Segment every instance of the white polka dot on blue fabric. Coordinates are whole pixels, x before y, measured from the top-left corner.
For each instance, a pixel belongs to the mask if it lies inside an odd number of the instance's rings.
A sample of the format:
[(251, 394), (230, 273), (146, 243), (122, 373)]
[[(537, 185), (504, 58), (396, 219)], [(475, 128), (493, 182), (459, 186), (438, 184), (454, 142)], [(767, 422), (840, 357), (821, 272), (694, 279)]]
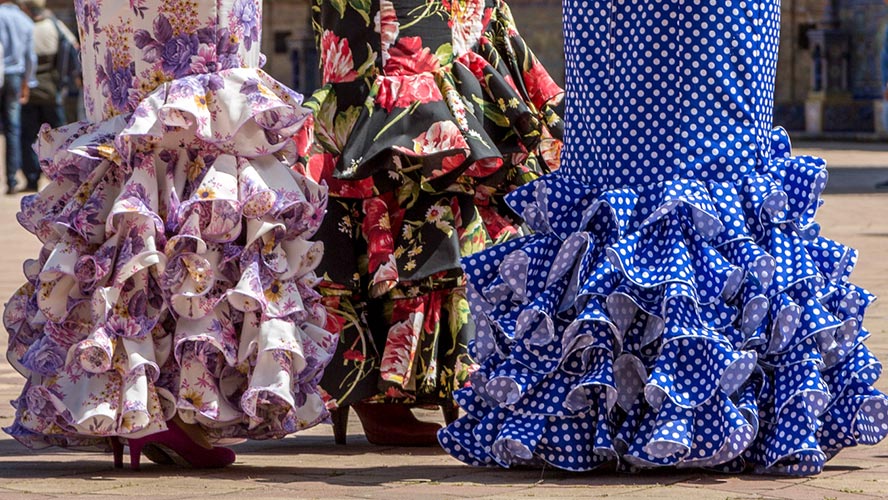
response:
[(863, 343), (870, 334), (862, 325), (864, 312), (875, 297), (849, 282), (857, 252), (822, 236), (815, 218), (827, 177), (822, 159), (793, 156), (787, 131), (771, 127), (780, 12), (779, 0), (564, 0), (564, 24), (566, 62), (565, 140), (561, 170), (511, 194), (509, 203), (537, 234), (504, 243), (464, 259), (470, 305), (478, 330), (471, 348), (481, 367), (454, 397), (468, 414), (439, 433), (440, 444), (455, 457), (471, 465), (544, 466), (579, 472), (616, 462), (618, 470), (670, 466), (799, 475), (816, 474), (841, 448), (878, 442), (888, 434), (888, 397), (872, 387), (881, 372), (879, 363)]

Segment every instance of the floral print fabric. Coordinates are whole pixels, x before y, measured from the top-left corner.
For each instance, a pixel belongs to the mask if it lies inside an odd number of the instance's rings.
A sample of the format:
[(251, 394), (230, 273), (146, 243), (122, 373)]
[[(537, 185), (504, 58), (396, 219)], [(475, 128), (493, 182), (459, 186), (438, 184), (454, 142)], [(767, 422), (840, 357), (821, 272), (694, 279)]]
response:
[(455, 397), (467, 414), (439, 433), (440, 444), (456, 458), (473, 465), (536, 466), (582, 471), (615, 464), (623, 470), (672, 466), (799, 475), (817, 474), (842, 448), (878, 442), (888, 434), (888, 397), (873, 387), (882, 367), (864, 343), (870, 333), (861, 324), (873, 296), (849, 281), (857, 252), (820, 235), (814, 218), (827, 177), (823, 159), (793, 155), (786, 131), (772, 128), (771, 115), (780, 21), (780, 0), (749, 3), (735, 0), (644, 2), (640, 0), (564, 1), (567, 83), (567, 133), (561, 170), (513, 193), (509, 201), (538, 233), (467, 257), (468, 295), (478, 330), (472, 354), (481, 366)]
[(18, 221), (44, 243), (39, 257), (24, 264), (27, 282), (7, 304), (3, 320), (10, 334), (8, 360), (28, 381), (15, 403), (16, 420), (6, 431), (28, 446), (102, 446), (104, 436), (138, 437), (163, 430), (173, 414), (204, 427), (212, 439), (280, 437), (316, 424), (328, 416), (316, 385), (336, 346), (336, 336), (328, 330), (328, 315), (315, 288), (323, 244), (311, 241), (324, 215), (327, 189), (294, 171), (292, 165), (306, 153), (290, 138), (302, 130), (310, 116), (300, 97), (258, 69), (260, 12), (259, 0), (109, 1), (83, 0), (76, 3), (84, 50), (87, 101), (92, 121), (41, 132), (37, 147), (49, 184), (40, 194), (24, 198)]
[(459, 258), (522, 232), (515, 215), (502, 203), (502, 195), (557, 167), (560, 150), (561, 123), (556, 110), (562, 93), (519, 36), (506, 4), (479, 0), (350, 2), (327, 0), (314, 2), (313, 13), (325, 85), (308, 101), (315, 114), (316, 147), (307, 165), (309, 176), (330, 185), (329, 213), (316, 238), (327, 243), (327, 252), (319, 268), (326, 305), (342, 319), (339, 349), (321, 384), (334, 406), (371, 397), (433, 403), (450, 401), (452, 389), (462, 384), (472, 365), (465, 352), (472, 332)]
[(203, 74), (235, 68), (258, 68), (262, 57), (258, 49), (261, 21), (261, 4), (253, 0), (128, 0), (128, 5), (112, 0), (74, 0), (81, 40), (98, 41), (81, 54), (84, 82), (94, 82), (94, 87), (85, 92), (85, 104), (88, 120), (95, 122), (122, 113), (132, 112), (144, 98), (164, 82), (194, 74)]

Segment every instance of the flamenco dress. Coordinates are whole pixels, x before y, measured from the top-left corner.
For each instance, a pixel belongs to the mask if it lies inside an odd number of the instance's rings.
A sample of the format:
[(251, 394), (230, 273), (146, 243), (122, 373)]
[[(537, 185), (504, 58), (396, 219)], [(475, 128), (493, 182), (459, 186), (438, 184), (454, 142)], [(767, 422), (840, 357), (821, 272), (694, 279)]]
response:
[(453, 406), (452, 391), (463, 384), (473, 366), (465, 351), (473, 333), (459, 258), (522, 233), (520, 221), (502, 201), (502, 195), (558, 167), (561, 125), (558, 109), (562, 93), (518, 34), (508, 7), (500, 1), (466, 0), (341, 2), (315, 1), (312, 11), (321, 60), (323, 85), (306, 104), (314, 111), (316, 144), (307, 166), (309, 176), (330, 186), (329, 212), (315, 238), (326, 243), (326, 251), (318, 270), (324, 302), (339, 322), (340, 340), (334, 360), (328, 367), (321, 383), (331, 409), (362, 401)]
[(546, 466), (577, 472), (615, 465), (622, 470), (671, 466), (798, 475), (816, 474), (842, 448), (879, 442), (888, 432), (887, 397), (872, 387), (882, 368), (865, 344), (864, 312), (875, 297), (848, 280), (856, 259), (855, 251), (820, 235), (814, 218), (827, 177), (823, 159), (792, 155), (786, 131), (772, 128), (772, 108), (780, 22), (780, 0), (666, 0), (564, 0), (566, 64), (565, 140), (561, 170), (515, 192), (508, 200), (537, 233), (486, 250), (464, 260), (469, 279), (468, 294), (478, 331), (471, 350), (481, 367), (455, 396), (467, 414), (439, 433), (440, 444), (455, 457), (471, 465)]
[(18, 220), (44, 244), (38, 257), (23, 264), (27, 281), (7, 304), (3, 319), (9, 334), (8, 361), (27, 379), (21, 395), (14, 402), (15, 422), (4, 430), (29, 447), (106, 447), (109, 437), (137, 439), (163, 431), (172, 417), (201, 427), (212, 443), (244, 438), (276, 438), (315, 425), (329, 416), (316, 385), (336, 346), (336, 336), (327, 329), (327, 314), (315, 288), (323, 244), (311, 240), (325, 211), (326, 189), (291, 168), (301, 154), (292, 138), (304, 127), (311, 112), (300, 105), (301, 97), (260, 71), (260, 0), (176, 0), (140, 1), (76, 0), (75, 5), (83, 50), (84, 92), (88, 121), (41, 132), (36, 147), (49, 184), (40, 194), (24, 198)]

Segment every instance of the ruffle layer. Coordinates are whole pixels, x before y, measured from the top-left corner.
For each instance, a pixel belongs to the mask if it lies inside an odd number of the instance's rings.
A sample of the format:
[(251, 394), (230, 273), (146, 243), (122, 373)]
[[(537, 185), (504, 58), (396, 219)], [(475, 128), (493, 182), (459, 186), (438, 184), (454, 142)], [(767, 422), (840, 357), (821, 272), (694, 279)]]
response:
[(81, 123), (42, 132), (37, 149), (50, 184), (40, 194), (24, 199), (18, 221), (44, 243), (39, 259), (25, 262), (26, 283), (7, 305), (3, 321), (10, 334), (8, 359), (29, 381), (16, 402), (16, 421), (7, 431), (29, 447), (101, 445), (103, 436), (137, 437), (162, 430), (174, 414), (205, 427), (212, 438), (278, 438), (328, 418), (316, 385), (334, 350), (337, 337), (326, 330), (326, 312), (315, 289), (323, 245), (310, 240), (320, 226), (327, 202), (327, 189), (291, 170), (300, 154), (291, 138), (303, 125), (310, 112), (300, 106), (301, 98), (258, 70), (234, 69), (212, 74), (189, 76), (163, 85), (142, 101), (133, 114), (94, 124)]
[[(324, 279), (321, 287), (332, 310), (345, 316), (339, 350), (322, 383), (334, 406), (370, 398), (434, 404), (451, 402), (452, 389), (461, 385), (466, 375), (466, 343), (472, 334), (459, 258), (523, 233), (521, 224), (503, 201), (503, 195), (558, 167), (562, 124), (555, 109), (563, 94), (517, 33), (507, 6), (502, 1), (478, 1), (465, 4), (435, 4), (445, 10), (396, 11), (391, 2), (380, 2), (377, 29), (384, 41), (376, 53), (376, 32), (362, 30), (364, 25), (351, 8), (336, 13), (325, 4), (316, 9), (322, 51), (329, 55), (324, 73), (328, 85), (316, 92), (308, 104), (315, 112), (317, 146), (307, 166), (307, 174), (330, 185), (331, 204), (319, 237), (329, 249), (318, 271)], [(473, 29), (459, 36), (460, 26)]]
[(790, 156), (789, 138), (783, 129), (774, 130), (772, 155), (759, 172), (733, 184), (682, 180), (635, 188), (600, 190), (554, 175), (516, 192), (509, 202), (538, 233), (482, 252), (463, 260), (470, 283), (468, 296), (477, 325), (472, 353), (482, 366), (456, 398), (468, 414), (439, 433), (440, 444), (455, 457), (469, 464), (510, 466), (546, 463), (569, 471), (587, 470), (615, 461), (622, 467), (718, 467), (726, 470), (805, 475), (820, 472), (826, 460), (845, 447), (876, 443), (888, 434), (887, 397), (872, 387), (882, 367), (862, 343), (869, 334), (860, 325), (873, 296), (847, 281), (857, 256), (854, 251), (819, 235), (814, 218), (827, 177), (822, 159)]
[[(461, 53), (438, 53), (435, 68), (418, 72), (409, 67), (377, 74), (366, 90), (349, 82), (332, 82), (316, 92), (308, 104), (317, 116), (316, 138), (330, 157), (317, 156), (310, 166), (312, 178), (326, 180), (335, 196), (367, 198), (398, 189), (406, 182), (416, 183), (424, 191), (436, 192), (451, 189), (454, 184), (485, 185), (478, 193), (480, 203), (496, 192), (505, 192), (558, 167), (563, 126), (557, 111), (564, 93), (551, 78), (514, 29), (507, 29), (514, 24), (506, 5), (498, 2), (492, 17), (476, 46)], [(343, 94), (366, 94), (365, 102), (345, 109)], [(516, 53), (527, 59), (519, 63)]]

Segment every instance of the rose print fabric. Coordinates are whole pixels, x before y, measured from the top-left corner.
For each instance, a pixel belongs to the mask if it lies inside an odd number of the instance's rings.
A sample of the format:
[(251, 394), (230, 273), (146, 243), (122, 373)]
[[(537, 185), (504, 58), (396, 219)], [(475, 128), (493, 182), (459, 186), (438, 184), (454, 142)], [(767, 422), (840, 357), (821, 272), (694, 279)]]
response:
[(204, 427), (212, 439), (279, 437), (312, 426), (328, 416), (316, 385), (336, 346), (336, 336), (328, 330), (326, 310), (315, 288), (323, 244), (311, 240), (320, 225), (327, 199), (327, 189), (294, 171), (292, 165), (305, 154), (291, 138), (302, 130), (310, 115), (298, 96), (259, 70), (260, 1), (256, 0), (181, 0), (144, 1), (77, 0), (76, 6), (83, 48), (88, 121), (41, 132), (37, 146), (43, 170), (51, 182), (40, 194), (24, 199), (18, 221), (44, 243), (39, 257), (24, 264), (27, 282), (7, 304), (3, 320), (10, 335), (8, 360), (28, 380), (15, 404), (16, 420), (6, 431), (29, 447), (102, 445), (106, 436), (137, 437), (162, 430), (173, 414)]
[(561, 123), (556, 110), (562, 93), (518, 34), (507, 6), (501, 2), (478, 0), (348, 2), (336, 0), (318, 0), (313, 10), (324, 84), (308, 103), (315, 112), (316, 147), (308, 164), (308, 175), (330, 186), (329, 213), (316, 238), (326, 243), (327, 252), (320, 265), (324, 301), (340, 320), (341, 336), (338, 351), (321, 384), (334, 405), (371, 398), (432, 403), (450, 401), (452, 389), (462, 384), (472, 366), (465, 349), (473, 334), (459, 258), (522, 233), (518, 218), (502, 202), (502, 195), (557, 167), (560, 150)]
[(555, 467), (578, 472), (613, 465), (625, 470), (671, 466), (798, 475), (817, 474), (842, 448), (880, 442), (888, 433), (888, 398), (873, 387), (882, 367), (864, 343), (870, 333), (861, 324), (873, 296), (849, 281), (857, 252), (820, 235), (814, 218), (827, 177), (823, 159), (793, 156), (786, 131), (772, 128), (772, 109), (780, 20), (780, 0), (749, 2), (738, 0), (564, 0), (564, 25), (567, 75), (566, 133), (561, 170), (513, 193), (508, 201), (537, 232), (465, 258), (469, 301), (477, 323), (473, 354), (480, 367), (455, 397), (467, 414), (439, 433), (440, 443), (454, 456), (471, 465)]

